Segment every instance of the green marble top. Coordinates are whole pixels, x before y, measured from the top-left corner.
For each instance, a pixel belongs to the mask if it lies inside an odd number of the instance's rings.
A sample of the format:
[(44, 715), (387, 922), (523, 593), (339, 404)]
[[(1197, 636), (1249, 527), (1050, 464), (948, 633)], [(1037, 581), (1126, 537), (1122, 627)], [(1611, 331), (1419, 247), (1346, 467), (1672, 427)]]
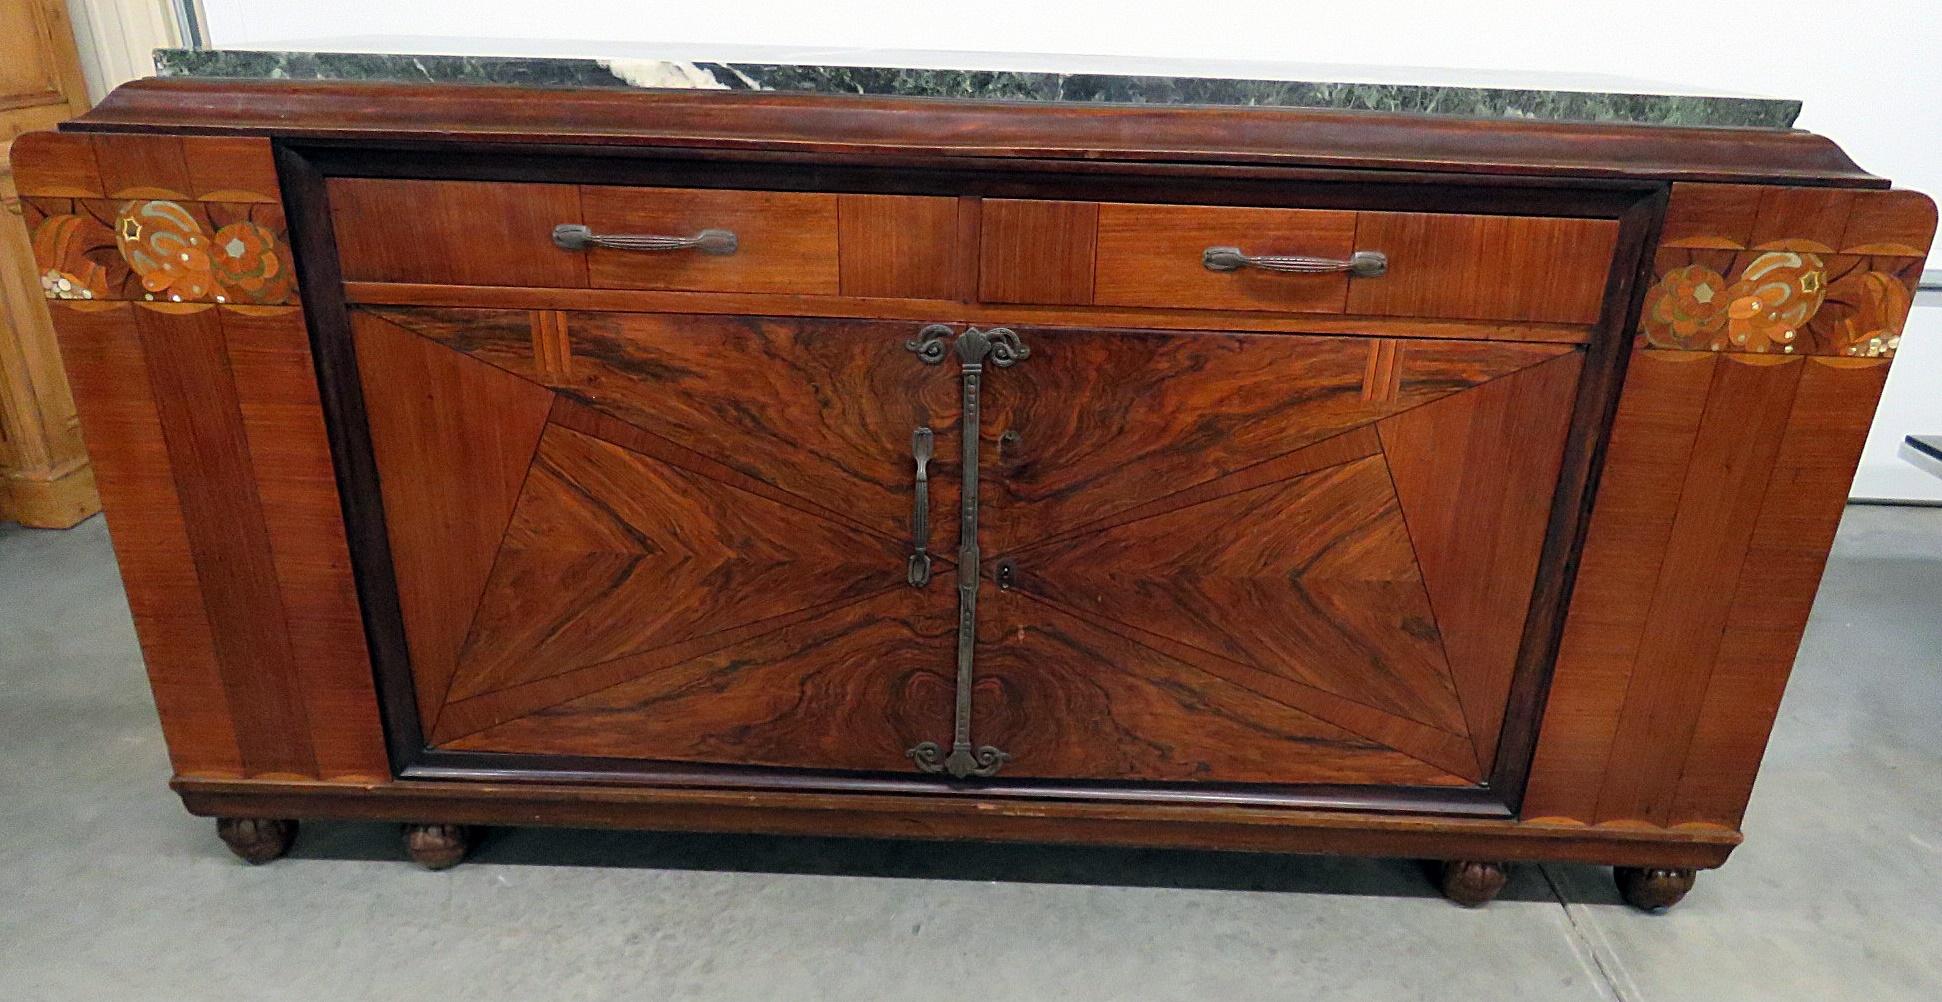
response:
[[(1801, 108), (1797, 100), (1652, 91), (1652, 85), (1587, 77), (1561, 81), (1532, 74), (1300, 66), (1300, 80), (1288, 67), (1262, 64), (962, 53), (796, 52), (778, 49), (711, 49), (717, 60), (691, 58), (667, 46), (666, 57), (448, 54), (353, 50), (397, 48), (398, 39), (338, 39), (346, 51), (156, 50), (155, 61), (160, 76), (316, 80), (367, 80), (558, 87), (726, 89), (1022, 101), (1240, 106), (1366, 110), (1455, 116), (1674, 125), (1790, 128)], [(875, 59), (912, 65), (849, 65), (803, 61), (802, 56), (840, 56), (844, 62)], [(1436, 82), (1397, 82), (1408, 74)], [(1328, 80), (1325, 73), (1361, 80)]]

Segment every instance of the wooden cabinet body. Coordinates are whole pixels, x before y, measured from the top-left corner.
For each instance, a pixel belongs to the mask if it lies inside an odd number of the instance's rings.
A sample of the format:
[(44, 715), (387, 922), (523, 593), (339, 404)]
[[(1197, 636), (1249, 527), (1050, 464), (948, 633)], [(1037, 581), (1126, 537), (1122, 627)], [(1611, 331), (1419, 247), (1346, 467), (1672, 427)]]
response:
[[(1229, 109), (1091, 109), (751, 95), (532, 93), (488, 88), (158, 81), (129, 85), (87, 118), (20, 143), (20, 188), (42, 263), (88, 294), (53, 303), (185, 803), (196, 813), (958, 837), (1707, 867), (1727, 858), (1935, 221), (1931, 203), (1859, 171), (1826, 141), (1801, 133), (1484, 123)], [(561, 245), (558, 225), (609, 235), (734, 233), (733, 251)], [(1334, 270), (1210, 267), (1220, 249), (1341, 261)], [(1345, 270), (1356, 253), (1384, 255), (1382, 273)]]

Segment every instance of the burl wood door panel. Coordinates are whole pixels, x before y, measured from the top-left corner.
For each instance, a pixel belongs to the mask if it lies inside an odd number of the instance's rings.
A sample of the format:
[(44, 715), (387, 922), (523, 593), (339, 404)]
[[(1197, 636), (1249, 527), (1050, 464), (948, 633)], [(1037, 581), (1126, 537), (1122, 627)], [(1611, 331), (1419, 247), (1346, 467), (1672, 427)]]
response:
[[(917, 325), (896, 322), (375, 306), (354, 312), (354, 335), (423, 734), (435, 750), (915, 774), (907, 750), (953, 733), (961, 409), (959, 372), (906, 350)], [(1030, 357), (985, 375), (979, 608), (971, 721), (976, 738), (1012, 756), (996, 779), (1467, 787), (1481, 781), (1500, 729), (1582, 357), (1574, 346), (1399, 339), (1025, 329)], [(931, 427), (929, 585), (905, 580), (913, 533), (913, 429)]]
[[(953, 611), (947, 586), (916, 590), (905, 582), (913, 502), (912, 429), (932, 426), (937, 440), (935, 507), (955, 506), (955, 387), (902, 348), (910, 325), (863, 322), (405, 308), (357, 312), (353, 328), (423, 732), (433, 748), (854, 770), (906, 770), (905, 748), (950, 728)], [(948, 554), (950, 540), (939, 530), (932, 549)]]
[(1390, 339), (1024, 330), (1031, 357), (987, 380), (986, 576), (996, 584), (980, 608), (976, 738), (1012, 754), (1004, 775), (1283, 783), (1312, 780), (1472, 785), (1490, 770), (1546, 528), (1583, 354), (1571, 346)]

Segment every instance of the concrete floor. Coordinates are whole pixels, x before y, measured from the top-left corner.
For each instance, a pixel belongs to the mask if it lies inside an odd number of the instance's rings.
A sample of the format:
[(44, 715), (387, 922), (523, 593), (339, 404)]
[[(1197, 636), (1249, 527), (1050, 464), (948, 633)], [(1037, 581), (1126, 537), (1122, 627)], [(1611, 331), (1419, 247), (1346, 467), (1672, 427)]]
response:
[(793, 1000), (1308, 999), (1936, 1000), (1942, 988), (1942, 509), (1850, 508), (1747, 824), (1751, 841), (1667, 916), (1644, 916), (1619, 904), (1600, 868), (1522, 866), (1499, 902), (1478, 914), (1443, 903), (1410, 862), (1158, 852), (553, 831), (499, 831), (460, 869), (433, 875), (402, 862), (391, 825), (308, 824), (291, 859), (256, 869), (240, 863), (166, 791), (167, 764), (101, 519), (68, 533), (0, 531), (0, 1000), (352, 999), (655, 999)]

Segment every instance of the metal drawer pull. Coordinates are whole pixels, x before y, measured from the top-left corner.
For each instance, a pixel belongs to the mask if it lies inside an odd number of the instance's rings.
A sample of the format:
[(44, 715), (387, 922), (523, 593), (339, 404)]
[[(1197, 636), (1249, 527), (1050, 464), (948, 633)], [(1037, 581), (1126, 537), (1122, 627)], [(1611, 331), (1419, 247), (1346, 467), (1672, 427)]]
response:
[(644, 251), (667, 251), (696, 249), (708, 254), (733, 255), (738, 249), (738, 239), (732, 231), (720, 229), (705, 229), (690, 237), (649, 234), (595, 234), (590, 227), (579, 224), (560, 224), (553, 229), (552, 238), (556, 245), (567, 250), (584, 250), (592, 247)]
[(1236, 247), (1207, 247), (1203, 253), (1203, 265), (1207, 270), (1224, 272), (1252, 268), (1275, 272), (1313, 274), (1348, 272), (1357, 277), (1376, 277), (1384, 275), (1387, 269), (1387, 256), (1379, 251), (1357, 251), (1347, 260), (1300, 256), (1248, 255)]
[(915, 463), (915, 495), (912, 524), (913, 550), (908, 562), (907, 581), (912, 587), (923, 588), (931, 578), (932, 562), (928, 549), (929, 531), (929, 494), (928, 465), (933, 455), (934, 433), (928, 426), (919, 426), (913, 431), (912, 450)]

